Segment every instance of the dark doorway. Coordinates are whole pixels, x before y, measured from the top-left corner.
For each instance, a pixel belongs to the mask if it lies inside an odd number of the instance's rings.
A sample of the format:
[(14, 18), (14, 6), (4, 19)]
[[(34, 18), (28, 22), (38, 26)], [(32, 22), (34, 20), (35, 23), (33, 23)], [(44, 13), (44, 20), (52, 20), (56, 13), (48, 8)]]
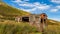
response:
[(22, 17), (22, 21), (25, 22), (29, 22), (29, 17)]

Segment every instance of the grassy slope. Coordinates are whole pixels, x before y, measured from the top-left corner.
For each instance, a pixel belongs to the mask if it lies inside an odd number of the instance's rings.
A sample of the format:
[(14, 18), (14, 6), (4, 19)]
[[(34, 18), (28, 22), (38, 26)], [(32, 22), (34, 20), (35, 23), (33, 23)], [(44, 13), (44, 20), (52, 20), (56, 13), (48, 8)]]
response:
[(0, 2), (0, 18), (7, 19), (14, 20), (14, 17), (17, 16), (29, 15), (31, 13), (26, 12), (22, 10), (19, 10), (6, 4), (2, 2)]
[(6, 16), (11, 15), (11, 16), (16, 15), (24, 15), (29, 14), (29, 13), (22, 10), (17, 10), (19, 9), (14, 8), (3, 3), (0, 3), (0, 15), (8, 15)]
[(50, 19), (47, 21), (48, 25), (46, 28), (46, 32), (49, 34), (60, 34), (60, 22), (53, 20)]
[(58, 25), (60, 22), (50, 19), (48, 19), (47, 22), (49, 25)]

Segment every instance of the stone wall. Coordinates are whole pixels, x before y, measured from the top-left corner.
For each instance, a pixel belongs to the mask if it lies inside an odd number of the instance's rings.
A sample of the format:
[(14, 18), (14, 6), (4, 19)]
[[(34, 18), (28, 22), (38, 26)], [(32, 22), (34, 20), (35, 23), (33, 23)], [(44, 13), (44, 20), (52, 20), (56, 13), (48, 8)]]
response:
[[(22, 18), (25, 17), (29, 17), (29, 24), (33, 26), (34, 25), (37, 27), (38, 31), (42, 32), (44, 28), (45, 24), (44, 20), (42, 24), (41, 21), (41, 15), (42, 15), (44, 14), (38, 15), (32, 14), (28, 16), (23, 16), (15, 18), (17, 22), (22, 22)], [(44, 17), (46, 18), (48, 17)], [(48, 19), (46, 19), (46, 20), (47, 20)]]

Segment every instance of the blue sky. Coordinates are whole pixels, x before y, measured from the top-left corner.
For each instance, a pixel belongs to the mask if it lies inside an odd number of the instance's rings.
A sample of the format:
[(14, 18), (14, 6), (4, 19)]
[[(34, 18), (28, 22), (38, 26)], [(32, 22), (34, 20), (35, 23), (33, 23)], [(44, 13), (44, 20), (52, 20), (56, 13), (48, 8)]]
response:
[(7, 3), (9, 5), (14, 7), (18, 9), (20, 9), (31, 13), (36, 14), (46, 13), (47, 14), (49, 19), (51, 19), (55, 20), (60, 21), (60, 0), (3, 0), (3, 2)]

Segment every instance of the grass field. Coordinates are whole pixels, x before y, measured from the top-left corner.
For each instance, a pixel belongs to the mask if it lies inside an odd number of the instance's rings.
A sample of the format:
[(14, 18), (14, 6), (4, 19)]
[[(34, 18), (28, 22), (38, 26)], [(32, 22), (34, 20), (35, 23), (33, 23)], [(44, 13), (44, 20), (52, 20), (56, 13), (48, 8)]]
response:
[[(0, 22), (0, 34), (42, 34), (38, 32), (37, 31), (36, 27), (32, 26), (29, 25), (29, 23), (25, 23), (21, 22), (18, 23), (14, 21), (8, 20), (4, 20)], [(48, 25), (45, 30), (46, 34), (60, 34), (60, 23), (56, 24), (50, 25)]]
[(0, 23), (0, 34), (31, 34), (38, 33), (36, 31), (38, 30), (34, 27), (29, 25), (29, 23), (24, 23), (22, 22), (18, 23), (14, 21), (5, 20), (1, 22)]

